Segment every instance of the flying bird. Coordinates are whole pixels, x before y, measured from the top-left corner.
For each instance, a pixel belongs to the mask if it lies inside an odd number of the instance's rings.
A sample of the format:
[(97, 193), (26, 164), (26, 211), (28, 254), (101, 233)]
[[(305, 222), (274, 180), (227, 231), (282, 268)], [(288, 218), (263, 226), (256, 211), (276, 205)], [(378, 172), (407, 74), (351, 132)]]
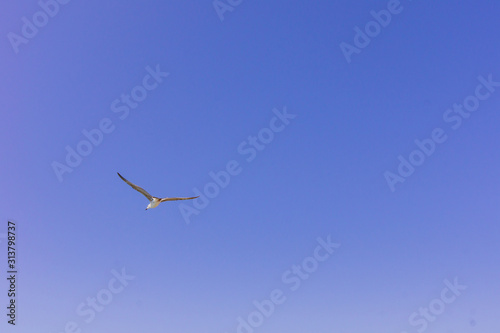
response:
[(150, 202), (147, 207), (146, 210), (157, 207), (161, 202), (168, 201), (186, 200), (199, 198), (198, 197), (200, 196), (192, 197), (185, 197), (163, 198), (155, 197), (149, 194), (147, 191), (140, 187), (132, 183), (126, 179), (117, 172), (117, 173), (120, 178), (134, 189), (144, 195)]

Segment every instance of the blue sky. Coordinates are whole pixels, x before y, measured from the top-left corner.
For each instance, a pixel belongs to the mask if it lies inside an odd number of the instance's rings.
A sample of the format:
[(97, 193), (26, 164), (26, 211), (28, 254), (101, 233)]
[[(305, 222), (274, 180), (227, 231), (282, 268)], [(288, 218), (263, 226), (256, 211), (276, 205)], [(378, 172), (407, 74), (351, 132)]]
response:
[[(225, 1), (205, 1), (171, 1), (164, 4), (153, 1), (67, 1), (44, 0), (2, 4), (0, 86), (2, 93), (0, 131), (2, 164), (0, 216), (1, 266), (5, 276), (7, 220), (17, 224), (16, 328), (7, 323), (7, 279), (1, 281), (1, 332), (295, 332), (495, 332), (499, 330), (498, 313), (500, 187), (498, 125), (500, 118), (500, 81), (498, 36), (500, 4), (494, 2), (362, 1)], [(119, 179), (117, 172), (157, 196), (193, 196), (198, 188), (207, 201), (168, 202), (146, 212), (147, 200)], [(210, 173), (227, 172), (228, 162), (236, 172), (222, 177), (225, 186), (217, 185)], [(68, 166), (68, 149), (87, 154)], [(347, 56), (341, 46), (348, 44), (358, 51)], [(83, 132), (94, 133), (92, 145)], [(36, 34), (28, 25), (39, 23)], [(360, 39), (369, 44), (355, 46)]]

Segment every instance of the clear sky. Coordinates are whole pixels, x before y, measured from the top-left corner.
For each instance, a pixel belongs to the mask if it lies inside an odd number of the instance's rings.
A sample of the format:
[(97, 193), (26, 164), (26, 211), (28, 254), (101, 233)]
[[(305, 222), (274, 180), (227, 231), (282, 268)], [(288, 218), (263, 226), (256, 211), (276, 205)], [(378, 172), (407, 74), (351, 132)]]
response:
[[(493, 1), (265, 1), (227, 0), (213, 1), (104, 1), (33, 0), (1, 2), (0, 83), (1, 98), (0, 141), (2, 199), (0, 203), (0, 332), (203, 332), (218, 333), (445, 332), (499, 332), (500, 140), (500, 49), (498, 42), (500, 3)], [(15, 297), (8, 297), (6, 232), (8, 220), (16, 222), (16, 254)], [(157, 196), (202, 196), (196, 201), (168, 202), (145, 212), (148, 201), (118, 178), (117, 172)], [(7, 323), (10, 298), (15, 301), (15, 327)]]

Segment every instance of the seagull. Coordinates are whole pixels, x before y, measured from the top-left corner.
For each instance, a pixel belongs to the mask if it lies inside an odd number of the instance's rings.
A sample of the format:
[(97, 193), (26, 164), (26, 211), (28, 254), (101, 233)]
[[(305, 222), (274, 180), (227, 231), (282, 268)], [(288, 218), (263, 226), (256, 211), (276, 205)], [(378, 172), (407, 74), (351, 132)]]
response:
[(147, 191), (140, 187), (130, 182), (117, 172), (117, 173), (120, 178), (134, 189), (144, 195), (150, 202), (147, 207), (146, 210), (157, 207), (161, 202), (168, 201), (186, 200), (199, 198), (198, 197), (200, 196), (192, 197), (186, 197), (162, 198), (151, 196)]

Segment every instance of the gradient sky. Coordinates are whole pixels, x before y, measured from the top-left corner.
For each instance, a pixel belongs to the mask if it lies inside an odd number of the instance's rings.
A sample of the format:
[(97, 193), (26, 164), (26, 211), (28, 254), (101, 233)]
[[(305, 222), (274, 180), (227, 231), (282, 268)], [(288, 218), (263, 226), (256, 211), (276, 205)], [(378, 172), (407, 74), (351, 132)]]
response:
[[(500, 87), (479, 88), (484, 97), (456, 130), (443, 117), (450, 108), (475, 94), (481, 76), (500, 83), (498, 34), (500, 3), (492, 1), (400, 1), (399, 13), (347, 62), (340, 43), (354, 44), (356, 26), (363, 30), (373, 18), (370, 12), (384, 10), (392, 1), (243, 1), (219, 17), (211, 1), (68, 1), (36, 34), (15, 48), (9, 40), (13, 33), (22, 37), (23, 16), (31, 23), (41, 8), (37, 0), (1, 3), (0, 84), (1, 97), (0, 142), (1, 163), (0, 250), (2, 277), (0, 284), (0, 332), (184, 332), (243, 333), (419, 332), (499, 332), (500, 195), (499, 154)], [(157, 196), (190, 196), (213, 180), (209, 172), (220, 172), (234, 159), (242, 171), (186, 224), (177, 202), (168, 202), (146, 212), (147, 200), (118, 178), (116, 171)], [(2, 238), (9, 219), (17, 223), (18, 294), (16, 327), (7, 324), (6, 240)], [(426, 140), (437, 127), (448, 137), (392, 192), (383, 174), (387, 171), (397, 174), (400, 154), (406, 160), (417, 147), (415, 140)], [(81, 132), (94, 130), (106, 117), (114, 127), (81, 163), (59, 181), (52, 163), (65, 163), (67, 145), (73, 149), (86, 138)], [(122, 120), (111, 104), (143, 83), (148, 67), (170, 73)], [(310, 262), (320, 239), (329, 238), (341, 246), (317, 265), (295, 291), (285, 278), (294, 265)], [(283, 108), (295, 116), (249, 163), (240, 149), (250, 147), (249, 137), (258, 135)], [(285, 299), (256, 329), (238, 328), (240, 317), (247, 321), (256, 308), (253, 302), (267, 300), (275, 289), (281, 290)], [(456, 280), (467, 288), (443, 309), (439, 308), (446, 281)], [(440, 313), (424, 325), (420, 309), (435, 305)], [(107, 302), (93, 317), (88, 299), (99, 297)], [(122, 285), (113, 277), (123, 271), (133, 278)]]

